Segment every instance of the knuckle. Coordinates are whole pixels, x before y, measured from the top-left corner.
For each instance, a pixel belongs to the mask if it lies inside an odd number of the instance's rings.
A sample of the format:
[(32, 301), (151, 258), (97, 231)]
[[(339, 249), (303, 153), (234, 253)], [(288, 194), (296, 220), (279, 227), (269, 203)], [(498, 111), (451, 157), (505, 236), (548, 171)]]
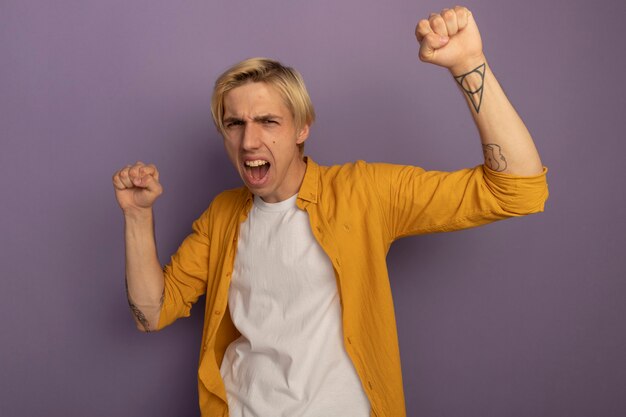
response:
[(446, 24), (442, 16), (440, 15), (435, 15), (430, 18), (430, 20), (431, 26), (436, 27), (440, 27)]
[(448, 20), (453, 20), (456, 16), (456, 12), (450, 9), (444, 9), (441, 14), (444, 19), (450, 21)]

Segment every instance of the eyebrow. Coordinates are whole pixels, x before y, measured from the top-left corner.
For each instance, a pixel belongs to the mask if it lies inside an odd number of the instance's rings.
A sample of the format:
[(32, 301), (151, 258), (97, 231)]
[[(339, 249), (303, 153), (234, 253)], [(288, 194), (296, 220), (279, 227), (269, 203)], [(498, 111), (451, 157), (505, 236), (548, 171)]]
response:
[(269, 113), (271, 114), (267, 114), (256, 116), (252, 119), (255, 121), (262, 121), (272, 119), (282, 120), (282, 117), (276, 115)]
[(239, 122), (243, 120), (241, 119), (233, 116), (229, 116), (229, 117), (223, 119), (222, 122), (222, 123), (226, 124), (232, 122)]
[[(277, 115), (269, 113), (270, 114), (265, 114), (256, 116), (251, 119), (256, 122), (269, 120), (271, 119), (282, 120), (283, 118)], [(222, 122), (224, 123), (235, 122), (242, 122), (243, 120), (244, 119), (234, 116), (230, 116), (225, 118), (224, 118)]]

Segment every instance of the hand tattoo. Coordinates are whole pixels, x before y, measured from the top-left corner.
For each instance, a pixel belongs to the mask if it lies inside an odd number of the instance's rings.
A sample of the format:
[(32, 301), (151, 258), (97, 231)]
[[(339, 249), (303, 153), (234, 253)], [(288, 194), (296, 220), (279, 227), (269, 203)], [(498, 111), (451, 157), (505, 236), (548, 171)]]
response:
[(468, 97), (476, 113), (479, 113), (482, 102), (485, 71), (486, 64), (484, 63), (467, 73), (454, 77), (457, 82), (461, 87)]
[(505, 158), (501, 151), (501, 147), (496, 144), (484, 144), (483, 149), (484, 157), (486, 166), (495, 171), (500, 172), (504, 171), (507, 167), (507, 163)]

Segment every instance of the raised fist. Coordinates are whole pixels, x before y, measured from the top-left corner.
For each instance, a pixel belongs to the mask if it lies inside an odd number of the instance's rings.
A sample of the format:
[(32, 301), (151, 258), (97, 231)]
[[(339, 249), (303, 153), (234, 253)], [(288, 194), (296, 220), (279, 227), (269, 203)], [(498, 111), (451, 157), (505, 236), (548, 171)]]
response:
[(129, 165), (116, 172), (112, 178), (117, 200), (122, 210), (126, 213), (136, 210), (140, 211), (150, 209), (156, 200), (162, 193), (163, 189), (159, 181), (159, 174), (157, 168), (153, 165), (147, 165), (141, 162), (137, 162), (133, 165)]
[(452, 9), (444, 9), (439, 13), (432, 13), (428, 19), (420, 20), (415, 31), (417, 39), (420, 45), (419, 56), (420, 60), (447, 68), (451, 71), (454, 76), (470, 71), (485, 62), (480, 34), (471, 12), (465, 7), (457, 6)]

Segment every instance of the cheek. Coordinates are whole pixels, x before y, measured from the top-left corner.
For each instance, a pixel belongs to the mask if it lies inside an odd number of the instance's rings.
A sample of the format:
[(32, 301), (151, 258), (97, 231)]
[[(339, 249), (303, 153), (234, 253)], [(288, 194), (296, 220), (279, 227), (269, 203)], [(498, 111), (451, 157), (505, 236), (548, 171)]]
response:
[(265, 145), (269, 151), (273, 154), (276, 152), (278, 152), (281, 147), (282, 141), (277, 137), (272, 136), (265, 141)]
[(237, 165), (238, 154), (237, 147), (231, 142), (225, 141), (224, 144), (225, 150), (227, 154), (228, 157), (233, 164)]
[(224, 138), (224, 145), (227, 152), (236, 152), (239, 146), (239, 142), (240, 142), (237, 138), (233, 137), (228, 137)]

